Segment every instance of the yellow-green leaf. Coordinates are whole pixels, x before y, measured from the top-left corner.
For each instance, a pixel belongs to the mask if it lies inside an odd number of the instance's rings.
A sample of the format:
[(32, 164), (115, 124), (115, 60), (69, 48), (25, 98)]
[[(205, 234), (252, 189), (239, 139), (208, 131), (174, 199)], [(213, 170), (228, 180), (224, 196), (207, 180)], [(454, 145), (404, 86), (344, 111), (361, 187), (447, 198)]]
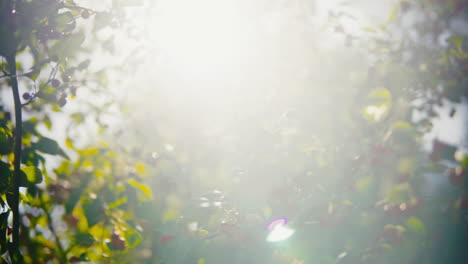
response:
[(376, 32), (376, 30), (374, 28), (370, 27), (362, 27), (362, 29), (368, 31), (372, 32)]
[(37, 167), (33, 166), (30, 166), (20, 169), (25, 173), (26, 177), (26, 178), (29, 183), (33, 183), (36, 184), (42, 182), (43, 177), (41, 172)]
[(209, 234), (209, 232), (207, 230), (203, 229), (199, 229), (198, 231), (198, 235), (201, 236), (205, 236)]
[(138, 161), (135, 165), (135, 169), (139, 175), (144, 176), (146, 175), (146, 169), (143, 163), (139, 162)]
[(144, 193), (148, 198), (152, 198), (152, 194), (151, 190), (147, 185), (139, 183), (135, 180), (133, 179), (129, 179), (127, 183), (134, 187), (138, 189)]

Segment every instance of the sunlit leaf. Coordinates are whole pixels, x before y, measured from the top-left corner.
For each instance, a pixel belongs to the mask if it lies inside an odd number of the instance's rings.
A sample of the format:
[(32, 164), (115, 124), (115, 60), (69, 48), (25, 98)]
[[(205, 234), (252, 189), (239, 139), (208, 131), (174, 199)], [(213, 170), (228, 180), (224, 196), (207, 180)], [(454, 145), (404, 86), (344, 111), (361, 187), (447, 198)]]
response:
[(370, 27), (362, 27), (363, 30), (373, 32), (377, 32), (374, 28)]
[(209, 233), (207, 230), (203, 229), (199, 229), (198, 231), (198, 235), (201, 237), (208, 235)]
[(144, 176), (146, 175), (146, 169), (143, 163), (139, 162), (138, 161), (135, 165), (135, 169), (139, 175)]
[(133, 179), (129, 179), (128, 181), (128, 185), (129, 184), (142, 192), (146, 195), (146, 197), (151, 199), (152, 197), (152, 193), (150, 188), (144, 184), (139, 183), (135, 180)]
[(394, 21), (397, 16), (400, 6), (401, 5), (395, 5), (390, 14), (388, 18), (387, 19), (386, 23), (388, 24)]
[(371, 91), (368, 95), (366, 99), (366, 105), (363, 111), (364, 117), (369, 120), (377, 122), (381, 120), (386, 117), (390, 110), (392, 105), (392, 98), (391, 94), (389, 90), (384, 88), (379, 88), (381, 89), (376, 89)]
[(36, 184), (42, 182), (43, 177), (42, 174), (42, 173), (37, 167), (33, 166), (29, 166), (27, 167), (21, 168), (22, 171), (26, 176), (27, 181), (30, 183)]

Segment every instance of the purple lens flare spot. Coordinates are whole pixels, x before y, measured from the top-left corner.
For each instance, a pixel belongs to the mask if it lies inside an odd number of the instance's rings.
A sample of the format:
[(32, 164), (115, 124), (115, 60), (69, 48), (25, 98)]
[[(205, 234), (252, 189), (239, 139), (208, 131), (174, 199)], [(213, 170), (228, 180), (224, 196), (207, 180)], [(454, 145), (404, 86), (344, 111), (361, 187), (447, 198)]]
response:
[(269, 231), (273, 231), (276, 228), (280, 226), (283, 226), (287, 224), (287, 218), (283, 218), (278, 218), (274, 219), (268, 223), (267, 228)]

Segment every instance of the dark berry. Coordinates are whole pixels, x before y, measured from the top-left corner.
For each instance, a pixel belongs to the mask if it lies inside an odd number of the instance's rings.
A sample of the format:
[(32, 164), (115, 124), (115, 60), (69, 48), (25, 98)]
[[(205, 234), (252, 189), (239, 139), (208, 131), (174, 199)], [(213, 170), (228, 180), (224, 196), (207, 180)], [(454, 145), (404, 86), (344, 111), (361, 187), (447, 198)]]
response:
[(91, 15), (89, 11), (88, 10), (84, 10), (81, 14), (81, 17), (84, 19), (88, 19), (90, 16)]
[(61, 83), (58, 79), (52, 79), (51, 81), (51, 85), (55, 88), (59, 87)]

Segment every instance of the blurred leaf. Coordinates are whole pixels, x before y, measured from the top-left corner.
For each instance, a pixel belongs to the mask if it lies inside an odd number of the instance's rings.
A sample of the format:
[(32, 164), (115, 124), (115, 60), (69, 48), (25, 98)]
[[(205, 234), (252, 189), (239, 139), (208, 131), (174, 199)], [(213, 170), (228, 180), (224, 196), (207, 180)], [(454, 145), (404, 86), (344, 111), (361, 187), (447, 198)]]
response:
[(81, 233), (77, 235), (76, 234), (75, 239), (76, 243), (80, 245), (85, 247), (89, 247), (94, 244), (95, 240), (94, 238), (91, 234), (87, 233)]
[(371, 91), (367, 96), (366, 101), (366, 105), (363, 110), (364, 116), (366, 119), (377, 122), (380, 121), (386, 117), (390, 110), (392, 105), (392, 98), (391, 94), (388, 89), (382, 88), (376, 89)]
[(146, 169), (143, 163), (139, 162), (138, 161), (135, 165), (135, 168), (138, 174), (142, 176), (145, 176), (146, 174)]
[(9, 186), (11, 177), (10, 165), (0, 160), (0, 194), (6, 192)]
[(396, 17), (399, 10), (400, 5), (395, 5), (395, 6), (392, 10), (387, 20), (387, 23), (390, 23), (395, 20)]
[(178, 217), (178, 215), (176, 211), (169, 209), (168, 209), (163, 213), (162, 217), (162, 221), (165, 222), (173, 220), (176, 220)]
[(399, 185), (392, 186), (388, 192), (387, 197), (388, 201), (393, 204), (399, 204), (409, 200), (408, 187), (408, 185), (404, 184), (399, 184)]
[(374, 28), (370, 27), (362, 27), (362, 29), (368, 31), (373, 32), (377, 32)]
[(13, 150), (13, 143), (12, 138), (10, 138), (1, 128), (0, 131), (0, 155), (5, 155), (11, 153)]
[(65, 152), (61, 149), (56, 141), (52, 139), (45, 137), (41, 137), (39, 141), (36, 143), (32, 143), (32, 147), (44, 153), (50, 154), (53, 155), (59, 155), (67, 159), (69, 159), (69, 158)]
[(411, 217), (407, 219), (406, 224), (409, 229), (410, 230), (417, 233), (424, 235), (426, 234), (426, 229), (424, 224), (419, 218), (415, 217)]
[(413, 158), (407, 157), (406, 158), (402, 158), (398, 163), (398, 172), (403, 175), (406, 175), (411, 174), (415, 171), (416, 165), (416, 164)]
[(203, 229), (199, 229), (198, 231), (198, 235), (201, 237), (208, 235), (209, 233), (207, 230)]
[(129, 179), (128, 181), (128, 185), (129, 184), (135, 188), (139, 190), (145, 194), (147, 198), (151, 199), (152, 198), (152, 194), (151, 189), (147, 186), (143, 184), (139, 183), (133, 179)]
[(29, 166), (40, 166), (38, 165), (42, 162), (43, 164), (45, 161), (44, 157), (38, 154), (34, 149), (30, 148), (26, 148), (23, 150), (22, 159), (22, 163)]
[(356, 189), (360, 192), (364, 192), (368, 191), (371, 186), (373, 182), (373, 179), (370, 177), (364, 177), (357, 180), (356, 185)]
[(22, 171), (25, 175), (28, 182), (33, 184), (37, 184), (42, 182), (43, 178), (42, 173), (37, 167), (33, 166), (29, 166), (27, 167), (21, 168)]
[(460, 50), (462, 47), (463, 37), (458, 35), (454, 36), (452, 36), (447, 40), (450, 42), (456, 47)]
[(84, 41), (85, 40), (85, 36), (83, 32), (80, 32), (73, 34), (62, 39), (57, 42), (50, 50), (50, 56), (56, 56), (60, 58), (68, 57), (76, 52)]
[(0, 214), (0, 244), (1, 252), (4, 254), (7, 243), (6, 234), (8, 226), (8, 219), (10, 212), (11, 211), (6, 211), (1, 213)]
[(103, 213), (104, 208), (101, 200), (99, 199), (89, 199), (84, 202), (83, 207), (84, 213), (86, 217), (88, 224), (89, 228), (93, 226), (102, 220), (104, 216), (104, 211)]

